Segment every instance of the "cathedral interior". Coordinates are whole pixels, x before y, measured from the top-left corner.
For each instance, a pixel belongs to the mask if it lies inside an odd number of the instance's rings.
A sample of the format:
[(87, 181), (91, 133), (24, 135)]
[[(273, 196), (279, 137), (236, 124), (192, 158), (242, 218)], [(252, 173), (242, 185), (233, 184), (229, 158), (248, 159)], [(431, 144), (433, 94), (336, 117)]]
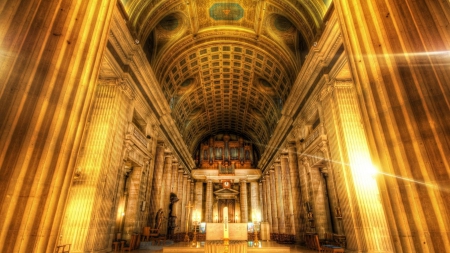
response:
[(307, 235), (314, 234), (322, 240), (331, 234), (345, 238), (345, 252), (450, 252), (450, 1), (375, 0), (371, 1), (347, 0), (78, 0), (5, 0), (0, 2), (0, 252), (55, 252), (57, 246), (70, 244), (71, 252), (112, 252), (112, 241), (127, 240), (148, 226), (174, 240), (181, 240), (194, 229), (193, 222), (222, 223), (225, 209), (230, 223), (258, 223), (268, 229), (270, 241), (304, 244)]

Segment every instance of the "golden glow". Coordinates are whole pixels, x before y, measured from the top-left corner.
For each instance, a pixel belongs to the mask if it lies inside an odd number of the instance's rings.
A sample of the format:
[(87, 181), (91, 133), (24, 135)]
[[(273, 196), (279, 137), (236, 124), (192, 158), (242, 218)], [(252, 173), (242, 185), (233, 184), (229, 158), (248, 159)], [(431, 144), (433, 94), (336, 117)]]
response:
[(193, 224), (197, 224), (200, 223), (201, 219), (201, 215), (199, 211), (196, 208), (194, 212), (193, 211), (192, 220)]

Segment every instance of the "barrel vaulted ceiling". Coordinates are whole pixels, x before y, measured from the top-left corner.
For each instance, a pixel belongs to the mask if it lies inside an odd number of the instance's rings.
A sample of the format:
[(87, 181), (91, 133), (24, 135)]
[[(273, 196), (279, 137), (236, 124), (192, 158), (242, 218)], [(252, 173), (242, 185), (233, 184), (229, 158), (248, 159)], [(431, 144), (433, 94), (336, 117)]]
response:
[(307, 53), (317, 34), (330, 0), (269, 0), (265, 1), (253, 0), (228, 1), (158, 0), (121, 0), (129, 18), (129, 26), (133, 34), (142, 46), (152, 67), (171, 110), (171, 114), (188, 148), (193, 153), (203, 139), (217, 133), (233, 133), (245, 136), (255, 143), (262, 154), (281, 115), (281, 111)]

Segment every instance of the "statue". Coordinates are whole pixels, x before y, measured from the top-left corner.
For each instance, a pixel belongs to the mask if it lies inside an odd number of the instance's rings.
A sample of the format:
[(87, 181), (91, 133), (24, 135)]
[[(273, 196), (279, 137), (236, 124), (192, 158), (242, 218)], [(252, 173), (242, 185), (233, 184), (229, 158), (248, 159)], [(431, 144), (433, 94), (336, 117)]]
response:
[(155, 217), (155, 229), (160, 229), (162, 224), (162, 221), (164, 217), (164, 214), (162, 209), (159, 209)]

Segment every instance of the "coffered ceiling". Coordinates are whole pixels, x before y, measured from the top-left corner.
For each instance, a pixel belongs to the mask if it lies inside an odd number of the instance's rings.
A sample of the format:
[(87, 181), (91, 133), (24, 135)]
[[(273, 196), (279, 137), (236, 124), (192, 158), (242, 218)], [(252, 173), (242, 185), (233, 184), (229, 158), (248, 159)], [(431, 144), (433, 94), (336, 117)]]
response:
[(281, 116), (284, 101), (288, 98), (293, 84), (309, 49), (319, 31), (322, 19), (327, 9), (328, 1), (316, 0), (294, 0), (286, 1), (276, 0), (258, 1), (252, 0), (230, 1), (152, 0), (121, 0), (129, 18), (129, 26), (133, 34), (143, 47), (171, 110), (172, 118), (192, 154), (203, 139), (215, 133), (234, 133), (246, 136), (256, 144), (262, 154)]

